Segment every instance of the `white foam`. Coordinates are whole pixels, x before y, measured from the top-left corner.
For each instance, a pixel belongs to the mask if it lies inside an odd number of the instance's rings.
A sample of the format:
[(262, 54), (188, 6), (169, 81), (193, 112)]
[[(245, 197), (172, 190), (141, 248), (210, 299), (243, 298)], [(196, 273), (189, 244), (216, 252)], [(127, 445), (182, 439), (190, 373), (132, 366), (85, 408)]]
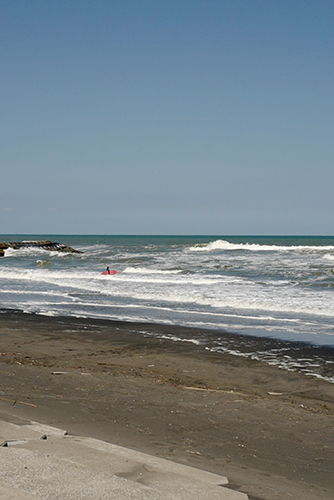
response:
[[(167, 280), (148, 279), (144, 277), (138, 281), (128, 281), (121, 279), (113, 279), (107, 282), (89, 271), (80, 277), (73, 271), (51, 271), (37, 269), (39, 270), (25, 270), (10, 272), (12, 280), (21, 283), (24, 278), (31, 284), (35, 282), (36, 286), (42, 283), (50, 287), (58, 287), (52, 290), (34, 290), (31, 286), (17, 290), (11, 290), (7, 287), (2, 289), (9, 293), (38, 295), (38, 294), (66, 296), (70, 290), (84, 294), (91, 293), (109, 297), (121, 297), (125, 299), (134, 299), (149, 302), (153, 305), (167, 303), (175, 305), (180, 304), (191, 304), (213, 308), (223, 314), (227, 309), (245, 313), (250, 316), (248, 311), (254, 311), (261, 312), (261, 316), (270, 318), (272, 312), (315, 315), (334, 317), (334, 311), (331, 293), (295, 289), (291, 292), (288, 288), (278, 296), (275, 291), (275, 287), (263, 289), (246, 280), (227, 279), (225, 284), (223, 277), (215, 281), (207, 277), (201, 281), (180, 277), (180, 280)], [(6, 275), (9, 270), (1, 270), (0, 276)], [(215, 311), (207, 310), (208, 314)]]
[(10, 247), (4, 250), (4, 256), (8, 258), (9, 257), (13, 258), (14, 257), (18, 258), (19, 257), (31, 257), (36, 256), (47, 255), (51, 257), (57, 257), (61, 258), (73, 254), (70, 252), (66, 252), (52, 251), (48, 250), (38, 247), (24, 247), (17, 249), (10, 248)]
[[(46, 291), (38, 290), (39, 291), (29, 290), (20, 290), (4, 289), (0, 289), (0, 293), (3, 294), (13, 294), (17, 295), (36, 296), (44, 296), (61, 297), (68, 296), (68, 294), (63, 291), (58, 291), (60, 292), (50, 290)], [(71, 298), (74, 300), (73, 296)]]
[(329, 245), (327, 246), (291, 245), (292, 246), (274, 245), (253, 244), (245, 243), (231, 243), (225, 240), (218, 240), (205, 244), (197, 244), (187, 249), (190, 251), (209, 252), (219, 250), (237, 250), (260, 251), (276, 251), (274, 252), (289, 251), (311, 250), (315, 251), (334, 250), (334, 246)]
[(128, 267), (123, 270), (123, 273), (142, 274), (178, 274), (182, 272), (182, 270), (162, 270), (149, 268), (133, 267)]
[(173, 335), (158, 334), (154, 332), (153, 333), (145, 331), (141, 331), (140, 333), (141, 333), (145, 336), (157, 338), (162, 339), (171, 340), (175, 342), (184, 342), (191, 343), (197, 345), (201, 345), (201, 341), (194, 339), (188, 339), (180, 337)]

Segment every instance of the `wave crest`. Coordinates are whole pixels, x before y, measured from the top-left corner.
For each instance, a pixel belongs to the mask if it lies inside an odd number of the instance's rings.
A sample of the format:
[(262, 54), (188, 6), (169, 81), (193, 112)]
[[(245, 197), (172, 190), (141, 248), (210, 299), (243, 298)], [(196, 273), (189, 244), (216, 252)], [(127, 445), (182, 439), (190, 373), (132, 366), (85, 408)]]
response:
[[(219, 250), (237, 250), (260, 251), (299, 251), (308, 250), (317, 251), (315, 250), (324, 251), (322, 250), (330, 251), (334, 251), (334, 246), (315, 246), (317, 245), (312, 246), (294, 245), (288, 246), (255, 244), (245, 243), (231, 243), (225, 240), (218, 239), (214, 241), (207, 244), (198, 244), (193, 246), (188, 249), (189, 251), (206, 252), (214, 251)], [(334, 258), (334, 256), (328, 256), (328, 253), (326, 258)]]

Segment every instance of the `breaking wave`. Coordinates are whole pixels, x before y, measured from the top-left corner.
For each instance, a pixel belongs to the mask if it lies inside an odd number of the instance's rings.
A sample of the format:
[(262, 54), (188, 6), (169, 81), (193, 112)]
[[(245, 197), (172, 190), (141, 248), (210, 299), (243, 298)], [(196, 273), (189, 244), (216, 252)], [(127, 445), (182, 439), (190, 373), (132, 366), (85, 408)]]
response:
[(207, 252), (221, 250), (237, 250), (260, 251), (299, 251), (308, 250), (319, 251), (317, 250), (326, 251), (334, 251), (334, 246), (329, 245), (327, 246), (321, 246), (313, 245), (315, 246), (305, 245), (293, 245), (289, 246), (279, 245), (268, 245), (249, 243), (231, 243), (225, 240), (219, 240), (214, 241), (207, 244), (197, 244), (188, 248), (189, 251), (198, 252)]

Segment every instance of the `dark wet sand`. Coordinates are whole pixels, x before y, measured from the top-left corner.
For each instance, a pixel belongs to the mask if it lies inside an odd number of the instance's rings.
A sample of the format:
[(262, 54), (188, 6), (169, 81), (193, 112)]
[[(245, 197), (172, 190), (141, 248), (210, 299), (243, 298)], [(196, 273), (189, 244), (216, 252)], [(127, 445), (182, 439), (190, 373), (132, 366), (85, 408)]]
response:
[(177, 332), (185, 328), (69, 318), (54, 318), (16, 313), (0, 314), (0, 418), (13, 421), (17, 417), (30, 419), (65, 429), (70, 433), (93, 437), (227, 476), (231, 487), (247, 493), (250, 499), (309, 500), (334, 498), (334, 384), (296, 373), (289, 372), (254, 361), (229, 355), (211, 353), (191, 343), (145, 338), (139, 331)]

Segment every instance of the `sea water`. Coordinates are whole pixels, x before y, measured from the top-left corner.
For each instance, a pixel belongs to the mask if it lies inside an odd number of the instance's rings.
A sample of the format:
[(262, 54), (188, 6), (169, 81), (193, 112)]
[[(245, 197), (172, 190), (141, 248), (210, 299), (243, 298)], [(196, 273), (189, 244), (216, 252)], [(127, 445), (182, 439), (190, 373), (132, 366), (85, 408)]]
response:
[[(64, 315), (146, 323), (158, 323), (193, 327), (191, 339), (173, 339), (198, 342), (208, 349), (254, 357), (290, 369), (300, 369), (307, 373), (333, 380), (334, 316), (334, 237), (208, 236), (105, 236), (1, 235), (0, 242), (48, 239), (79, 249), (83, 254), (52, 252), (36, 248), (8, 249), (0, 260), (0, 308), (15, 309), (47, 315)], [(114, 276), (101, 275), (107, 266), (118, 271)], [(208, 333), (204, 334), (196, 335), (196, 329), (207, 329)], [(299, 354), (291, 357), (291, 346), (295, 346)], [(227, 337), (220, 334), (223, 329), (231, 334)], [(322, 361), (320, 370), (318, 355)]]

